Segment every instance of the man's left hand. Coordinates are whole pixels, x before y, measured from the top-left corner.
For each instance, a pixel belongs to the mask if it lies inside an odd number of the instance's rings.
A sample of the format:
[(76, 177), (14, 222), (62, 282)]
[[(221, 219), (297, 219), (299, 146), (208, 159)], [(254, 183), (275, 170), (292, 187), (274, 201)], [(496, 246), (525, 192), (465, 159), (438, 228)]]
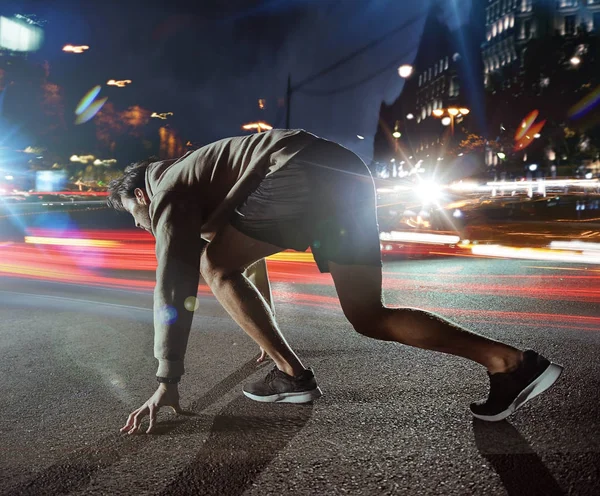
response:
[(149, 428), (146, 431), (147, 434), (151, 433), (155, 427), (157, 414), (160, 408), (164, 406), (169, 406), (177, 413), (183, 413), (179, 404), (179, 396), (177, 384), (169, 384), (161, 383), (156, 391), (151, 398), (147, 401), (139, 408), (130, 414), (124, 427), (119, 430), (123, 433), (132, 434), (137, 432), (141, 425), (141, 420), (148, 414), (150, 418)]

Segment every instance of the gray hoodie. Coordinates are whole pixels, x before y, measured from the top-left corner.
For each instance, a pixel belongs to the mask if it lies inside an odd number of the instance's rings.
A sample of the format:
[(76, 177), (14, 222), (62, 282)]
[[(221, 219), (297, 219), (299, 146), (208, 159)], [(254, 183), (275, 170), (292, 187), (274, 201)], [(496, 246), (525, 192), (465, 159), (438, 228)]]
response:
[(281, 168), (298, 153), (319, 138), (302, 130), (274, 130), (246, 136), (224, 139), (188, 153), (179, 159), (151, 163), (146, 174), (146, 189), (151, 201), (150, 212), (152, 231), (156, 240), (157, 269), (154, 296), (154, 353), (159, 362), (157, 377), (178, 377), (184, 374), (184, 358), (192, 320), (199, 279), (200, 256), (207, 239), (227, 223), (235, 208), (240, 205), (265, 177)]

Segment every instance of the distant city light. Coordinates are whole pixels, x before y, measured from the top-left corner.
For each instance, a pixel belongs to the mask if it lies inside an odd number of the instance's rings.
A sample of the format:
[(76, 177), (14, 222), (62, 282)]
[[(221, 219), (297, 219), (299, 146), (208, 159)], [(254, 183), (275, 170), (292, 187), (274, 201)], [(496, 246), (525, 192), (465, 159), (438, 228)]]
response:
[(529, 166), (529, 170), (532, 171), (532, 172), (537, 170), (538, 166), (537, 164), (530, 164)]
[(106, 82), (107, 85), (120, 87), (121, 88), (126, 86), (132, 82), (131, 80), (116, 80), (112, 79)]
[(460, 108), (459, 110), (460, 114), (464, 115), (468, 115), (470, 112), (471, 111), (467, 108)]
[(80, 54), (88, 50), (89, 46), (85, 45), (81, 45), (75, 46), (70, 44), (66, 44), (62, 49), (62, 51), (71, 53)]
[(264, 109), (266, 105), (266, 100), (264, 99), (258, 99), (258, 105), (260, 109)]
[(534, 139), (535, 138), (537, 139), (541, 137), (541, 134), (539, 133), (535, 133), (534, 135)]
[(445, 126), (447, 126), (451, 124), (451, 118), (446, 116), (441, 121), (441, 123)]
[(504, 160), (506, 158), (506, 154), (503, 152), (498, 152), (497, 155), (499, 159)]
[(365, 139), (364, 136), (361, 135), (357, 135), (357, 138), (361, 140), (364, 140)]
[(91, 155), (84, 155), (80, 156), (76, 155), (72, 155), (70, 158), (71, 163), (72, 162), (79, 162), (85, 164), (95, 159), (95, 156)]
[(259, 121), (260, 122), (255, 122), (246, 124), (242, 126), (242, 129), (247, 130), (257, 130), (257, 132), (260, 132), (269, 130), (273, 129), (273, 127), (265, 122)]
[(401, 78), (407, 78), (411, 76), (414, 70), (412, 66), (408, 64), (404, 64), (398, 68), (398, 72)]
[(444, 111), (441, 109), (436, 109), (432, 112), (435, 116), (440, 117), (444, 114)]
[(173, 112), (169, 112), (159, 113), (154, 112), (149, 116), (152, 118), (158, 118), (164, 120), (166, 120), (168, 116), (170, 116), (174, 115)]
[(460, 157), (461, 157), (465, 154), (462, 152), (457, 155)]
[(392, 135), (395, 139), (399, 139), (401, 136), (401, 132), (400, 132), (397, 130), (395, 130), (392, 134)]
[(577, 56), (573, 56), (570, 60), (570, 63), (574, 66), (578, 66), (581, 62), (581, 58)]
[[(30, 21), (26, 24), (22, 21), (18, 21), (4, 17), (0, 17), (0, 49), (5, 49), (18, 52), (26, 52), (38, 50), (41, 46), (43, 39), (43, 29), (32, 25)], [(24, 16), (17, 16), (21, 19), (24, 19)]]
[(414, 115), (411, 113), (410, 113), (406, 115), (406, 117), (409, 121), (410, 120), (414, 119)]
[(459, 111), (457, 108), (448, 108), (448, 112), (451, 116), (455, 116), (458, 115)]

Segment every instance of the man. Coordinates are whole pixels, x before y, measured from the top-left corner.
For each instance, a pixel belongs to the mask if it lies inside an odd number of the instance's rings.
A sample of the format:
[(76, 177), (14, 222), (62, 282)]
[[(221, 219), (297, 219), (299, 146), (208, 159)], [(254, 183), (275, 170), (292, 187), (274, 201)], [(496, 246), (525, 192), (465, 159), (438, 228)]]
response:
[(151, 232), (156, 238), (157, 271), (154, 298), (155, 356), (158, 360), (158, 389), (149, 400), (131, 414), (121, 432), (136, 433), (144, 416), (150, 415), (149, 433), (154, 428), (159, 407), (170, 406), (179, 411), (178, 383), (185, 370), (183, 365), (200, 273), (220, 303), (249, 336), (273, 359), (275, 366), (263, 380), (244, 386), (243, 393), (255, 401), (305, 403), (322, 396), (312, 370), (306, 369), (282, 336), (264, 295), (270, 294), (263, 262), (250, 270), (262, 280), (262, 294), (243, 272), (253, 264), (285, 249), (306, 250), (309, 246), (321, 272), (330, 272), (344, 313), (357, 332), (366, 336), (469, 358), (486, 367), (491, 382), (488, 400), (471, 404), (472, 414), (488, 421), (501, 420), (554, 383), (563, 369), (531, 350), (523, 352), (505, 344), (474, 334), (433, 314), (413, 308), (387, 308), (382, 302), (382, 273), (374, 183), (364, 163), (356, 155), (341, 146), (301, 130), (274, 130), (254, 135), (225, 139), (188, 153), (177, 160), (136, 164), (126, 169), (124, 175), (109, 184), (109, 205), (130, 212), (137, 226)]

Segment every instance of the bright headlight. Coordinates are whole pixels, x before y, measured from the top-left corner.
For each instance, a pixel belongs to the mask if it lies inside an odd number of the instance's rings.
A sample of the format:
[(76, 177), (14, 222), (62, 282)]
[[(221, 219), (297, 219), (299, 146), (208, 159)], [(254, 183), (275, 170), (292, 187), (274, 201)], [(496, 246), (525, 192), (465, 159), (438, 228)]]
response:
[(418, 198), (423, 204), (436, 203), (441, 199), (442, 194), (442, 190), (439, 184), (429, 181), (422, 181), (413, 187), (414, 192)]

